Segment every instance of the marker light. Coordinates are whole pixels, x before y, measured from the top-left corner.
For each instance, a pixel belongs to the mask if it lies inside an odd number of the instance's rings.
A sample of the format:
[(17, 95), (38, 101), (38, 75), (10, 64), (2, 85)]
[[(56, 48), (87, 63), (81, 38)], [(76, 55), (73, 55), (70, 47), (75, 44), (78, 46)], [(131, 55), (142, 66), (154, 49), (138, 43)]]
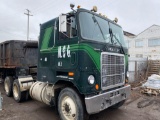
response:
[(95, 6), (93, 6), (93, 9), (91, 11), (97, 12), (97, 7)]
[(74, 76), (74, 73), (73, 72), (69, 72), (68, 75), (70, 76)]
[(118, 18), (116, 18), (113, 20), (116, 24), (118, 22)]
[(79, 5), (77, 6), (78, 10), (81, 6)]
[(102, 16), (102, 13), (99, 13), (100, 16)]
[(126, 74), (127, 76), (129, 79), (129, 74), (128, 70)]
[(97, 83), (95, 86), (96, 91), (97, 90), (99, 89), (99, 85)]

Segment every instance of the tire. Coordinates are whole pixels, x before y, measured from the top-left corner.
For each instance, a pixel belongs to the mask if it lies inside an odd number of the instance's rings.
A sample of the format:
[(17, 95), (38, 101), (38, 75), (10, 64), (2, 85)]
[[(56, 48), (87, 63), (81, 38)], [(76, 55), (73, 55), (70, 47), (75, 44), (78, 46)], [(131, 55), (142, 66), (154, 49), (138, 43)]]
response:
[(21, 92), (20, 89), (19, 81), (16, 79), (15, 81), (14, 79), (13, 86), (13, 96), (16, 102), (19, 102), (17, 103), (24, 101), (28, 99), (28, 91), (25, 91)]
[(7, 76), (4, 81), (4, 86), (5, 92), (8, 97), (11, 97), (13, 94), (12, 90), (13, 82), (13, 78), (11, 76)]
[(120, 102), (110, 107), (110, 108), (115, 109), (117, 109), (122, 106), (125, 102), (125, 100), (124, 100)]
[(75, 90), (74, 90), (70, 88), (64, 88), (60, 93), (58, 97), (58, 110), (60, 117), (61, 120), (86, 120), (87, 116), (86, 111), (84, 108), (85, 105), (83, 103), (80, 97)]
[(4, 79), (0, 78), (0, 83), (4, 83)]

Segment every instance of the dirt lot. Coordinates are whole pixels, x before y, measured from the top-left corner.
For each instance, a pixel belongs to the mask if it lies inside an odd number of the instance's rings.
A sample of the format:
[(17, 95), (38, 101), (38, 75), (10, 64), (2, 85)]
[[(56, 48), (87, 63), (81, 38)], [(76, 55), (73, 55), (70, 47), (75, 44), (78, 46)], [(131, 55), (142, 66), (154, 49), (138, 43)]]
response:
[[(122, 107), (116, 110), (110, 109), (108, 109), (97, 114), (93, 115), (90, 116), (90, 120), (159, 120), (160, 118), (160, 96), (157, 97), (153, 96), (148, 96), (139, 94), (138, 90), (133, 90), (131, 96)], [(10, 98), (5, 96), (5, 95), (2, 83), (0, 85), (0, 91), (4, 100), (3, 103), (3, 109), (4, 110), (0, 111), (0, 120), (59, 120), (59, 118), (55, 108), (50, 107), (42, 103), (32, 100), (21, 103), (16, 103), (12, 97)]]

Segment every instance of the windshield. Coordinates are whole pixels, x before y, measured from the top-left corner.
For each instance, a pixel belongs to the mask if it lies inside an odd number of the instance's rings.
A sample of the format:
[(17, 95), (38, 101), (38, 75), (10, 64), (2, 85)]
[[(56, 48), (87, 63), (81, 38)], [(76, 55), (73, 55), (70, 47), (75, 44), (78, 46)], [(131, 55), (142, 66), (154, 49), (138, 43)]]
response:
[[(122, 46), (126, 47), (124, 41), (123, 35), (123, 31), (122, 31), (121, 27), (115, 25), (111, 23), (106, 20), (99, 17), (93, 14), (91, 14), (87, 12), (80, 12), (79, 17), (80, 26), (81, 30), (81, 34), (82, 38), (89, 40), (91, 40), (101, 42), (113, 44), (119, 45), (120, 47), (120, 45), (117, 41), (117, 39), (119, 40), (119, 41), (122, 45)], [(112, 30), (113, 36), (112, 38), (110, 32), (109, 27)], [(116, 40), (115, 41), (115, 37), (117, 38)]]
[(119, 44), (120, 46), (120, 44), (124, 47), (126, 47), (126, 45), (124, 41), (124, 38), (122, 28), (112, 23), (109, 23), (111, 31), (112, 31), (111, 34), (112, 34), (111, 37), (113, 34), (112, 40), (113, 44)]

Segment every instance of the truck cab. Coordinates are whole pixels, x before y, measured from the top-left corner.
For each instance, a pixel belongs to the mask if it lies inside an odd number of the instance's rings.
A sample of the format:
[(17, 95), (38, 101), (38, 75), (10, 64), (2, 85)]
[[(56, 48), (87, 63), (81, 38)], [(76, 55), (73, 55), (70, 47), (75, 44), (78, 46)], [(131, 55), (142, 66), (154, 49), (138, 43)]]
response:
[(40, 25), (40, 34), (38, 48), (38, 57), (37, 78), (36, 82), (25, 77), (21, 78), (15, 87), (18, 91), (16, 95), (19, 99), (21, 96), (21, 90), (25, 91), (29, 90), (29, 93), (32, 98), (39, 101), (51, 106), (56, 106), (61, 119), (64, 120), (82, 120), (87, 119), (90, 114), (97, 113), (110, 107), (119, 108), (130, 95), (130, 86), (127, 82), (128, 76), (127, 77), (128, 59), (128, 50), (125, 44), (123, 35), (123, 31), (121, 27), (116, 23), (118, 19), (111, 20), (100, 14), (96, 13), (97, 9), (95, 6), (91, 11), (81, 8), (79, 8), (76, 10), (73, 9), (73, 5), (70, 6), (73, 11), (65, 14), (61, 14), (60, 16)]
[[(125, 83), (127, 77), (128, 55), (128, 51), (124, 41), (123, 32), (122, 28), (115, 22), (103, 16), (91, 11), (84, 9), (80, 8), (78, 9), (66, 14), (61, 14), (59, 17), (49, 21), (41, 25), (40, 30), (39, 50), (38, 63), (38, 81), (45, 82), (51, 85), (58, 86), (59, 91), (58, 96), (63, 92), (64, 93), (62, 97), (58, 98), (57, 104), (61, 106), (59, 108), (59, 112), (62, 118), (70, 118), (64, 114), (69, 114), (70, 111), (66, 108), (76, 109), (78, 106), (74, 99), (71, 98), (75, 95), (74, 94), (68, 98), (65, 96), (70, 96), (66, 93), (68, 92), (72, 93), (70, 89), (74, 91), (77, 95), (81, 101), (80, 104), (84, 103), (84, 106), (88, 114), (91, 114), (99, 112), (111, 106), (117, 105), (125, 100), (129, 96), (130, 92), (130, 86)], [(76, 116), (77, 110), (74, 114), (67, 115), (72, 118)], [(64, 110), (61, 114), (61, 107)], [(66, 94), (62, 91), (65, 90)], [(75, 102), (75, 105), (71, 105)], [(57, 103), (54, 101), (55, 105)]]

